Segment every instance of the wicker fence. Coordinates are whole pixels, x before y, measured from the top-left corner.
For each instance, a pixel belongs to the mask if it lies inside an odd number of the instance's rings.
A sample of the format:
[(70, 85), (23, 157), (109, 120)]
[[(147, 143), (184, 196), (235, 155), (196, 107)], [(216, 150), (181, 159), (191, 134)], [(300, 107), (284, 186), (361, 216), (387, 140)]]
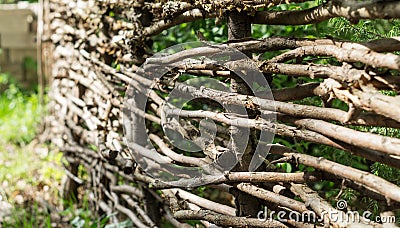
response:
[[(315, 188), (313, 184), (327, 179), (342, 191), (351, 189), (357, 193), (354, 200), (371, 199), (379, 205), (383, 216), (393, 216), (400, 204), (400, 188), (394, 183), (368, 172), (323, 158), (279, 144), (272, 144), (271, 133), (288, 139), (325, 145), (327, 154), (337, 149), (364, 158), (367, 164), (381, 163), (394, 168), (400, 168), (400, 139), (360, 130), (378, 127), (393, 132), (400, 127), (400, 99), (395, 94), (399, 91), (400, 45), (400, 38), (380, 39), (362, 43), (341, 40), (274, 37), (257, 40), (251, 38), (251, 24), (288, 25), (313, 24), (336, 17), (344, 17), (355, 24), (359, 19), (400, 18), (400, 3), (396, 1), (329, 1), (313, 8), (295, 11), (269, 11), (270, 7), (280, 4), (297, 3), (305, 1), (257, 0), (242, 1), (228, 0), (213, 1), (203, 0), (186, 1), (66, 0), (45, 0), (45, 29), (43, 43), (47, 55), (45, 72), (50, 73), (52, 77), (49, 106), (51, 114), (47, 122), (52, 142), (62, 150), (66, 159), (69, 179), (65, 187), (65, 197), (77, 196), (80, 187), (88, 194), (93, 211), (110, 216), (110, 222), (115, 223), (130, 219), (136, 227), (153, 227), (168, 223), (178, 227), (190, 227), (186, 220), (199, 220), (205, 227), (218, 226), (258, 227), (273, 226), (289, 227), (346, 226), (359, 223), (378, 226), (394, 221), (357, 221), (334, 219), (327, 212), (346, 217), (346, 211), (366, 210), (361, 204), (342, 205)], [(170, 50), (152, 57), (152, 37), (173, 26), (207, 18), (217, 18), (227, 22), (229, 41), (223, 44), (195, 43)], [(251, 83), (257, 78), (266, 81), (284, 75), (294, 78), (305, 77), (319, 80), (294, 87), (269, 90), (268, 84), (263, 85), (264, 93), (259, 94)], [(175, 103), (172, 95), (187, 99), (184, 111)], [(303, 100), (310, 97), (317, 98), (323, 106), (307, 105)], [(293, 172), (283, 172), (276, 166), (283, 163), (292, 164)], [(339, 100), (347, 104), (348, 110), (337, 109), (331, 102)], [(309, 218), (291, 219), (290, 212), (310, 214)], [(277, 53), (273, 58), (265, 59), (252, 55), (267, 52)], [(211, 80), (185, 84), (185, 79), (206, 78)], [(189, 155), (184, 143), (201, 150)], [(272, 211), (282, 211), (283, 220), (271, 215)], [(227, 85), (221, 90), (215, 83)], [(260, 215), (270, 217), (275, 219), (260, 219)]]

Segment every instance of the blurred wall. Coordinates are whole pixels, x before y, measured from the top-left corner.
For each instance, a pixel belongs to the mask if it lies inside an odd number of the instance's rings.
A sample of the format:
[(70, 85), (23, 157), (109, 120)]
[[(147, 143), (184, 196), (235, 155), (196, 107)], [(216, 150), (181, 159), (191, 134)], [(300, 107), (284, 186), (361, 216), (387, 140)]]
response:
[(21, 2), (17, 4), (0, 4), (0, 47), (1, 51), (0, 56), (0, 71), (9, 73), (20, 82), (23, 87), (28, 88), (36, 84), (37, 84), (37, 68), (36, 64), (37, 54), (36, 36), (37, 24), (37, 14), (38, 4), (29, 4), (26, 2)]

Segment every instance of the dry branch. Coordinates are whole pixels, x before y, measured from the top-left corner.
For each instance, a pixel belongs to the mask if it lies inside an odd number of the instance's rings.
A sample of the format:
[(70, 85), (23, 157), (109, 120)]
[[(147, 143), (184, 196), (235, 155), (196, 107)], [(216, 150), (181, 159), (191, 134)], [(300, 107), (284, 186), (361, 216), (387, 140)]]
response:
[(300, 163), (309, 166), (328, 172), (334, 175), (349, 179), (355, 182), (357, 182), (374, 190), (389, 198), (398, 202), (400, 201), (400, 188), (394, 184), (391, 183), (379, 177), (367, 172), (358, 170), (350, 167), (333, 162), (321, 157), (317, 158), (309, 155), (296, 153), (292, 150), (288, 148), (281, 146), (276, 145), (271, 148), (271, 153), (278, 154), (282, 155), (286, 157), (291, 157), (296, 163)]
[(369, 1), (361, 2), (353, 0), (340, 0), (338, 1), (329, 1), (325, 4), (309, 9), (296, 11), (279, 11), (275, 12), (271, 11), (263, 11), (257, 12), (253, 19), (252, 23), (259, 24), (282, 25), (290, 25), (313, 24), (317, 23), (336, 17), (344, 17), (354, 23), (361, 19), (378, 19), (400, 18), (400, 4), (396, 1)]
[(172, 192), (177, 196), (181, 198), (199, 206), (203, 208), (211, 210), (216, 212), (219, 213), (231, 216), (235, 216), (236, 214), (236, 209), (229, 206), (223, 205), (203, 198), (189, 192), (179, 189), (171, 189)]
[(165, 30), (176, 25), (184, 23), (191, 22), (196, 20), (201, 19), (216, 17), (216, 13), (204, 14), (201, 10), (197, 9), (193, 9), (193, 10), (185, 12), (182, 14), (168, 21), (164, 20), (157, 22), (149, 27), (145, 28), (144, 27), (143, 34), (145, 36), (149, 36), (156, 35)]
[(285, 62), (292, 59), (305, 57), (306, 56), (331, 56), (336, 58), (340, 61), (351, 62), (360, 62), (373, 67), (376, 68), (380, 67), (398, 70), (400, 69), (400, 56), (390, 53), (384, 54), (371, 51), (360, 50), (354, 49), (346, 49), (331, 45), (317, 45), (315, 46), (310, 46), (300, 47), (294, 50), (286, 52), (268, 61), (271, 62)]
[[(185, 184), (189, 186), (197, 185), (203, 183), (207, 183), (207, 185), (213, 185), (223, 183), (247, 182), (256, 183), (279, 182), (285, 182), (304, 183), (313, 182), (321, 180), (323, 176), (318, 173), (307, 172), (293, 173), (264, 172), (230, 172), (222, 175), (218, 175), (214, 176), (212, 175), (191, 180), (183, 180), (178, 182), (181, 186)], [(156, 189), (173, 188), (174, 186), (167, 183), (159, 182), (155, 182), (151, 184), (152, 188)], [(330, 179), (333, 177), (324, 177), (324, 179)]]
[(300, 212), (300, 213), (309, 211), (307, 207), (304, 203), (300, 202), (284, 196), (282, 196), (273, 192), (260, 188), (248, 183), (240, 183), (242, 184), (237, 184), (235, 187), (242, 191), (255, 196), (268, 202), (271, 202), (283, 208), (288, 208), (292, 210)]
[(349, 144), (370, 149), (397, 156), (400, 156), (400, 139), (387, 137), (382, 136), (370, 133), (360, 132), (323, 121), (319, 120), (307, 119), (293, 121), (297, 124), (308, 129), (336, 139), (340, 140)]
[(271, 220), (264, 221), (260, 221), (259, 219), (243, 217), (229, 216), (220, 214), (207, 210), (194, 211), (190, 210), (181, 210), (174, 213), (174, 217), (179, 220), (192, 220), (196, 219), (201, 220), (205, 220), (221, 226), (245, 227), (287, 227), (287, 226), (277, 221)]

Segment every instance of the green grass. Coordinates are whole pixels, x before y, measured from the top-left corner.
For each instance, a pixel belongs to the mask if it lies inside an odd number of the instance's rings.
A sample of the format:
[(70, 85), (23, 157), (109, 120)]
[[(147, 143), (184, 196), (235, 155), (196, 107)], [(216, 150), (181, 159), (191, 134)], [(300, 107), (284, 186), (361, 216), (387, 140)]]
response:
[(12, 210), (8, 216), (0, 223), (0, 227), (51, 227), (51, 218), (50, 213), (46, 205), (50, 205), (54, 208), (59, 202), (59, 192), (61, 180), (64, 174), (61, 165), (61, 153), (57, 151), (51, 151), (47, 145), (38, 144), (34, 139), (36, 135), (41, 115), (37, 92), (33, 91), (22, 91), (17, 84), (8, 74), (0, 73), (0, 188), (0, 192), (1, 200), (5, 203), (12, 206)]
[[(92, 212), (82, 191), (82, 199), (80, 204), (75, 204), (71, 201), (67, 202), (61, 199), (62, 180), (64, 176), (64, 169), (62, 165), (62, 153), (50, 145), (40, 144), (35, 138), (39, 131), (40, 122), (43, 115), (39, 102), (37, 91), (23, 91), (9, 74), (0, 73), (0, 203), (5, 203), (13, 208), (6, 217), (0, 219), (0, 227), (103, 227), (108, 222), (109, 218), (105, 216), (98, 218)], [(121, 223), (118, 227), (131, 227), (129, 220)]]
[(34, 92), (23, 92), (12, 79), (8, 74), (0, 73), (0, 89), (4, 90), (0, 96), (0, 135), (1, 133), (0, 143), (3, 144), (10, 142), (15, 144), (24, 145), (31, 141), (35, 137), (37, 126), (40, 116), (40, 112), (38, 99), (38, 95)]

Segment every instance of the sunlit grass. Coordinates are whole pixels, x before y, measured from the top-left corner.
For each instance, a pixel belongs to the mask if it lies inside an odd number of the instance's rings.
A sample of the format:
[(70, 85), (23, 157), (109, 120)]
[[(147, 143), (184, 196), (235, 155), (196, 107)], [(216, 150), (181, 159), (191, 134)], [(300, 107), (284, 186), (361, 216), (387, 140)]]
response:
[(64, 175), (64, 169), (62, 165), (62, 153), (50, 145), (41, 144), (35, 138), (40, 132), (40, 125), (43, 118), (39, 104), (39, 95), (34, 91), (22, 91), (9, 75), (0, 72), (0, 227), (103, 227), (110, 218), (105, 216), (98, 218), (92, 213), (87, 203), (79, 204), (63, 201), (61, 192)]
[(60, 204), (59, 191), (62, 178), (64, 174), (61, 164), (61, 153), (57, 151), (50, 151), (48, 146), (39, 144), (34, 139), (37, 133), (41, 115), (40, 110), (38, 96), (35, 91), (22, 91), (9, 75), (0, 72), (0, 200), (3, 206), (7, 206), (8, 210), (3, 211), (8, 215), (0, 219), (0, 227), (49, 227), (50, 223), (50, 214), (46, 207), (41, 204), (45, 203), (51, 205)]
[(36, 133), (37, 125), (39, 121), (40, 113), (38, 98), (37, 94), (33, 92), (23, 93), (13, 81), (9, 75), (0, 73), (0, 89), (2, 89), (0, 96), (0, 143), (3, 145), (9, 142), (24, 145), (31, 141), (34, 137)]

